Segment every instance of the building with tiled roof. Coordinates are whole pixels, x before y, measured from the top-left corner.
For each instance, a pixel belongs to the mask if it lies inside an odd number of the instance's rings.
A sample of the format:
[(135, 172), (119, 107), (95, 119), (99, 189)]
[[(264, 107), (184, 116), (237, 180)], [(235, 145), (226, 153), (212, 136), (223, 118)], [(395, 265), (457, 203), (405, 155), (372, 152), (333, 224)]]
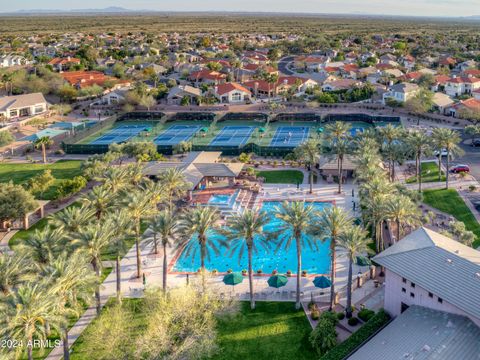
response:
[(68, 69), (73, 65), (78, 65), (82, 62), (81, 61), (80, 59), (68, 56), (68, 57), (63, 58), (59, 58), (59, 57), (54, 58), (48, 62), (48, 65), (52, 66), (53, 69), (57, 71), (63, 71)]
[(470, 94), (474, 91), (480, 88), (480, 79), (472, 76), (462, 77), (455, 77), (455, 76), (446, 81), (445, 90), (446, 94), (453, 97), (457, 97), (464, 94)]
[(251, 92), (245, 87), (240, 84), (231, 82), (229, 83), (221, 84), (214, 87), (213, 95), (222, 103), (243, 103), (249, 101), (251, 96)]

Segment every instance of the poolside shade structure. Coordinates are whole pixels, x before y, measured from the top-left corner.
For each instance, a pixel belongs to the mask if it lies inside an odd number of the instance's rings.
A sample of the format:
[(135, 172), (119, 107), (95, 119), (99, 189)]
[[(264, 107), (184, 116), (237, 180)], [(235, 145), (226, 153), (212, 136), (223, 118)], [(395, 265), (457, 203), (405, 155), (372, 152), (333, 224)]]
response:
[(227, 285), (235, 286), (236, 285), (242, 283), (244, 278), (241, 273), (230, 273), (226, 275), (225, 275), (223, 279), (224, 284)]
[(324, 131), (324, 129), (322, 128), (318, 128), (317, 131), (319, 133), (323, 133)]
[(366, 257), (362, 256), (357, 256), (355, 261), (356, 265), (361, 266), (370, 266), (372, 264), (370, 260)]
[(208, 132), (208, 128), (206, 127), (204, 127), (199, 130), (202, 132)]
[(330, 279), (324, 276), (320, 276), (315, 278), (313, 281), (313, 285), (314, 283), (315, 287), (323, 289), (328, 288), (332, 285), (330, 284), (332, 284)]
[(282, 287), (286, 285), (288, 281), (288, 278), (284, 275), (274, 275), (270, 277), (267, 282), (268, 282), (269, 286), (274, 288), (278, 288)]
[(260, 133), (263, 133), (267, 130), (263, 127), (260, 127), (259, 130)]

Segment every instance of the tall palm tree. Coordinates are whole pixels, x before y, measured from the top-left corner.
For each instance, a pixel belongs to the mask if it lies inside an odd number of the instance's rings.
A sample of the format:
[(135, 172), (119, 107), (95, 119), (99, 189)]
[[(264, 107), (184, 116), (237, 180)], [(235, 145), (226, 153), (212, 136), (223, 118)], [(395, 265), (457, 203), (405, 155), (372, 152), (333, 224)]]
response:
[(160, 212), (150, 220), (149, 225), (150, 235), (149, 239), (153, 242), (155, 254), (158, 254), (158, 238), (159, 236), (163, 251), (163, 291), (165, 292), (167, 288), (168, 261), (167, 258), (167, 246), (172, 246), (172, 243), (178, 239), (179, 233), (179, 222), (176, 214), (168, 209), (160, 211)]
[(330, 241), (331, 273), (330, 305), (330, 311), (335, 307), (335, 289), (336, 267), (336, 252), (337, 242), (340, 236), (345, 233), (352, 224), (352, 220), (344, 209), (336, 206), (325, 207), (319, 214), (318, 218), (314, 223), (311, 230), (314, 235), (319, 237), (320, 241)]
[(53, 140), (49, 137), (48, 136), (44, 136), (40, 138), (36, 140), (35, 140), (34, 144), (35, 148), (41, 148), (42, 152), (43, 163), (46, 164), (47, 162), (46, 149), (53, 144)]
[(167, 194), (168, 204), (171, 210), (173, 206), (173, 201), (174, 197), (183, 195), (186, 191), (190, 189), (191, 183), (187, 182), (184, 175), (181, 170), (174, 168), (170, 168), (165, 171), (159, 175), (159, 181), (164, 187)]
[(421, 166), (422, 158), (426, 153), (430, 151), (431, 147), (430, 137), (423, 131), (418, 130), (414, 130), (409, 132), (407, 136), (406, 141), (409, 146), (411, 152), (415, 158), (416, 162), (416, 174), (418, 185), (418, 191), (421, 192), (422, 190), (422, 173)]
[[(3, 338), (14, 339), (19, 342), (26, 344), (28, 360), (33, 360), (33, 340), (36, 339), (46, 340), (46, 323), (55, 322), (56, 318), (54, 314), (54, 310), (56, 299), (53, 293), (48, 292), (41, 284), (26, 283), (21, 285), (18, 289), (7, 297), (3, 299), (0, 309), (0, 335)], [(25, 347), (18, 347), (17, 352), (23, 351)]]
[(58, 229), (68, 234), (78, 232), (82, 228), (88, 224), (93, 218), (95, 214), (95, 209), (85, 206), (78, 207), (76, 206), (69, 206), (60, 211), (59, 211), (49, 216), (49, 222), (53, 227)]
[(342, 187), (342, 182), (343, 162), (344, 158), (351, 150), (351, 145), (349, 133), (350, 128), (350, 124), (346, 122), (337, 121), (332, 124), (328, 124), (325, 128), (326, 139), (329, 141), (329, 145), (331, 153), (336, 155), (337, 162), (338, 176), (338, 192), (341, 193)]
[(45, 266), (63, 250), (66, 248), (65, 243), (65, 234), (62, 230), (46, 227), (43, 229), (37, 230), (23, 241), (19, 247), (19, 252), (32, 260), (40, 268)]
[(265, 225), (267, 225), (269, 221), (269, 217), (265, 212), (251, 209), (247, 209), (242, 213), (235, 214), (228, 222), (228, 226), (221, 232), (226, 236), (231, 253), (238, 253), (239, 259), (243, 258), (244, 250), (246, 247), (248, 258), (248, 269), (250, 296), (251, 309), (255, 308), (254, 292), (253, 285), (252, 255), (258, 248), (260, 246), (266, 250), (268, 247), (269, 236), (263, 230)]
[(211, 248), (215, 253), (219, 251), (216, 243), (208, 236), (210, 231), (216, 224), (220, 218), (220, 214), (216, 208), (207, 206), (206, 207), (198, 206), (187, 211), (182, 217), (180, 224), (180, 230), (183, 234), (183, 239), (178, 244), (179, 248), (185, 247), (184, 251), (188, 254), (194, 255), (196, 251), (196, 245), (198, 244), (200, 248), (200, 252), (202, 284), (203, 290), (205, 290), (205, 261), (208, 248)]
[(120, 266), (121, 258), (128, 250), (126, 240), (134, 235), (133, 226), (134, 225), (127, 211), (121, 210), (109, 214), (106, 222), (111, 222), (113, 229), (112, 239), (110, 245), (111, 249), (115, 254), (116, 290), (117, 302), (121, 303), (121, 271)]
[[(114, 231), (113, 224), (110, 222), (105, 222), (101, 223), (98, 223), (82, 229), (78, 233), (74, 235), (74, 246), (84, 252), (88, 260), (92, 266), (98, 279), (101, 277), (102, 265), (102, 261), (101, 257), (103, 252), (109, 247), (113, 237)], [(96, 306), (97, 314), (100, 314), (101, 307), (100, 286), (97, 286), (95, 290)]]
[(91, 191), (85, 194), (80, 197), (80, 201), (85, 205), (93, 209), (94, 209), (97, 220), (100, 220), (105, 213), (114, 205), (114, 193), (109, 189), (105, 186), (95, 186)]
[(128, 173), (125, 168), (119, 167), (110, 167), (104, 171), (99, 180), (103, 182), (106, 187), (114, 194), (116, 194), (126, 186), (128, 182)]
[(8, 255), (0, 252), (0, 292), (6, 296), (12, 293), (13, 289), (30, 278), (30, 265), (31, 265), (25, 256), (16, 254), (12, 255)]
[(97, 285), (98, 280), (91, 268), (84, 255), (80, 252), (75, 252), (72, 254), (64, 253), (56, 258), (42, 273), (42, 277), (46, 279), (51, 286), (48, 291), (54, 294), (57, 300), (55, 304), (55, 314), (59, 316), (58, 321), (54, 326), (60, 329), (64, 352), (64, 360), (70, 360), (69, 343), (69, 318), (72, 316), (79, 317), (83, 310), (83, 304), (90, 303), (92, 291)]
[(141, 221), (154, 213), (155, 209), (152, 205), (151, 201), (147, 194), (140, 191), (136, 190), (124, 194), (123, 199), (124, 208), (127, 212), (132, 220), (134, 224), (134, 228), (136, 247), (137, 271), (137, 278), (141, 278), (141, 254), (140, 250), (141, 228)]
[(308, 166), (309, 172), (309, 176), (310, 194), (314, 193), (313, 192), (313, 170), (316, 163), (320, 154), (320, 149), (318, 140), (310, 139), (298, 146), (295, 150), (296, 157), (304, 162)]
[(396, 241), (399, 241), (401, 238), (401, 227), (406, 225), (413, 226), (418, 224), (420, 219), (420, 214), (417, 205), (408, 197), (404, 195), (397, 195), (389, 197), (385, 205), (386, 218), (394, 222), (395, 222), (397, 228), (396, 237)]
[(308, 232), (313, 221), (314, 213), (314, 207), (303, 202), (289, 202), (285, 201), (279, 206), (275, 208), (275, 217), (280, 220), (280, 225), (274, 235), (279, 234), (279, 242), (278, 247), (282, 246), (289, 249), (293, 241), (295, 241), (297, 256), (297, 269), (296, 300), (296, 309), (300, 309), (300, 285), (302, 262), (302, 247), (306, 246), (313, 247), (309, 237), (303, 236)]
[(347, 289), (346, 318), (350, 318), (352, 315), (352, 270), (355, 257), (360, 254), (369, 252), (370, 250), (368, 246), (370, 239), (368, 238), (367, 231), (358, 226), (351, 226), (344, 231), (338, 238), (338, 245), (346, 251), (348, 256), (349, 262), (348, 270)]
[(455, 155), (463, 155), (463, 150), (459, 146), (461, 139), (460, 135), (458, 131), (446, 128), (437, 128), (433, 130), (432, 135), (433, 141), (437, 148), (440, 148), (439, 163), (439, 173), (441, 173), (441, 152), (444, 148), (447, 152), (446, 161), (446, 188), (449, 189), (449, 162), (451, 158)]
[(395, 173), (394, 169), (395, 165), (395, 158), (394, 153), (395, 155), (394, 149), (402, 134), (402, 131), (400, 127), (395, 126), (391, 124), (387, 124), (387, 125), (378, 129), (378, 133), (380, 137), (381, 143), (382, 143), (386, 153), (389, 165), (389, 175), (391, 181), (395, 180), (394, 179)]
[(162, 202), (167, 197), (166, 193), (166, 188), (164, 184), (160, 181), (156, 182), (149, 179), (145, 179), (143, 183), (140, 187), (141, 190), (145, 192), (150, 199), (151, 203), (154, 208), (157, 208), (158, 204)]

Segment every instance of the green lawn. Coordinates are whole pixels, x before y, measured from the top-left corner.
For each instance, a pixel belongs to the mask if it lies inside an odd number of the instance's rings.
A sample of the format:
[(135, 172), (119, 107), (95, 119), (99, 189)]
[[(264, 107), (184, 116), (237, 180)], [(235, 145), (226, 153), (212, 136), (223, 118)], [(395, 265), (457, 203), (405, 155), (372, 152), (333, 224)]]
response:
[[(422, 181), (423, 183), (432, 182), (437, 182), (439, 181), (438, 172), (438, 164), (435, 162), (424, 162), (422, 163), (421, 164), (421, 169)], [(406, 183), (416, 183), (417, 179), (415, 175), (406, 180)], [(441, 181), (445, 181), (446, 180), (445, 173), (442, 171)]]
[(248, 303), (243, 301), (240, 313), (231, 318), (219, 321), (218, 328), (218, 340), (220, 348), (219, 354), (212, 359), (217, 360), (249, 360), (286, 360), (313, 359), (317, 358), (308, 341), (308, 336), (312, 330), (304, 312), (294, 310), (294, 303), (286, 302), (257, 302), (255, 311), (251, 311)]
[(23, 163), (19, 164), (4, 163), (0, 163), (0, 182), (7, 182), (12, 181), (16, 184), (22, 184), (27, 182), (31, 178), (39, 174), (48, 169), (51, 170), (52, 175), (55, 179), (54, 184), (43, 194), (42, 199), (46, 200), (50, 200), (54, 199), (58, 185), (62, 180), (69, 179), (82, 174), (82, 172), (80, 168), (82, 161), (72, 160), (61, 160), (51, 164), (44, 165), (44, 164)]
[(257, 174), (258, 177), (265, 177), (265, 183), (282, 184), (294, 184), (303, 183), (304, 173), (298, 170), (270, 170), (266, 171), (258, 171)]
[(480, 246), (480, 225), (476, 220), (474, 216), (463, 200), (459, 195), (455, 189), (440, 189), (438, 190), (426, 190), (423, 192), (424, 198), (424, 202), (429, 205), (453, 216), (458, 220), (464, 222), (468, 230), (474, 232), (476, 239), (473, 245), (474, 248)]
[[(211, 359), (216, 360), (234, 360), (238, 359), (245, 360), (288, 360), (317, 359), (309, 344), (308, 339), (311, 328), (303, 311), (295, 311), (293, 303), (257, 302), (257, 310), (251, 311), (247, 302), (242, 302), (241, 311), (232, 317), (228, 317), (218, 322), (218, 343), (220, 348), (218, 354)], [(130, 337), (132, 346), (134, 346), (135, 340), (145, 329), (145, 314), (143, 310), (143, 299), (124, 299), (123, 305), (126, 309), (134, 314), (134, 320), (132, 324)], [(89, 346), (82, 335), (72, 347), (72, 360), (87, 360), (85, 351)], [(95, 321), (86, 328), (85, 333), (95, 331)], [(112, 298), (106, 306), (111, 306), (114, 300)]]

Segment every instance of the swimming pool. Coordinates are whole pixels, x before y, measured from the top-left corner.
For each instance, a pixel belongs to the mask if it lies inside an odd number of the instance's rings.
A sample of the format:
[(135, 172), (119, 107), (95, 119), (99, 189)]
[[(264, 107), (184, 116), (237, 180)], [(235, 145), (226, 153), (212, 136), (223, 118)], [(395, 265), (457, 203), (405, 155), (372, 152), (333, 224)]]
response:
[[(276, 251), (277, 245), (277, 241), (272, 241), (266, 250), (258, 246), (258, 252), (253, 254), (253, 259), (252, 263), (254, 272), (261, 269), (264, 274), (269, 274), (276, 270), (280, 273), (285, 273), (289, 270), (296, 274), (297, 263), (295, 242), (294, 241), (288, 250), (283, 247)], [(218, 255), (210, 249), (205, 264), (208, 271), (216, 269), (220, 272), (225, 272), (230, 269), (234, 271), (240, 271), (248, 268), (247, 251), (243, 251), (243, 256), (239, 259), (239, 249), (232, 254), (230, 250), (218, 243), (217, 245), (220, 251)], [(302, 250), (302, 270), (306, 270), (310, 274), (328, 274), (330, 267), (330, 258), (329, 241), (323, 243), (317, 242), (315, 247), (311, 248), (305, 245)], [(198, 241), (192, 245), (192, 249), (188, 255), (185, 251), (180, 255), (173, 267), (172, 272), (196, 272), (200, 267), (200, 255)], [(280, 202), (264, 202), (261, 209), (270, 215), (270, 222), (264, 229), (265, 232), (270, 232), (278, 229), (280, 222), (274, 215), (274, 207), (280, 205)], [(311, 203), (318, 210), (331, 205), (330, 203), (318, 202)], [(209, 236), (214, 242), (224, 238), (220, 235), (213, 232)]]

